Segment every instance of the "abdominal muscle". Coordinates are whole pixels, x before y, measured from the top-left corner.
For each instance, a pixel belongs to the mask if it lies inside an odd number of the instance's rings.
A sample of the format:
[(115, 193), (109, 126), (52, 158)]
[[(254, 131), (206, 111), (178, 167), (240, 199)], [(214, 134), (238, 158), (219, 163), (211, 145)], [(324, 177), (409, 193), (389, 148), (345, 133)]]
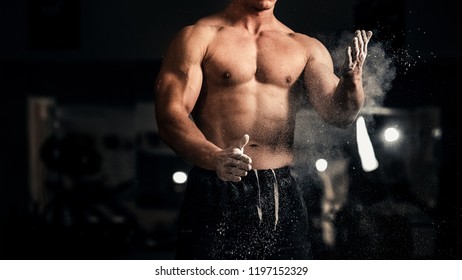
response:
[(240, 87), (222, 88), (218, 91), (211, 91), (201, 94), (193, 114), (194, 120), (207, 139), (219, 147), (224, 149), (237, 144), (246, 133), (250, 136), (250, 140), (244, 149), (244, 153), (251, 157), (253, 169), (273, 169), (293, 164), (293, 146), (295, 111), (289, 101), (289, 89), (266, 85), (261, 85), (257, 87)]

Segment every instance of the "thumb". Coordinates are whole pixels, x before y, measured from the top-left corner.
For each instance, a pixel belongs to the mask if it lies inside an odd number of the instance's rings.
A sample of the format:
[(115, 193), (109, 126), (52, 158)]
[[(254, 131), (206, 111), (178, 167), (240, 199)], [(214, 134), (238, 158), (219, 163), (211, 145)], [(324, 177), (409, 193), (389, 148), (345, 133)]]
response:
[(242, 150), (242, 152), (244, 151), (244, 147), (248, 144), (250, 138), (248, 134), (245, 134), (241, 140), (239, 141), (238, 148)]

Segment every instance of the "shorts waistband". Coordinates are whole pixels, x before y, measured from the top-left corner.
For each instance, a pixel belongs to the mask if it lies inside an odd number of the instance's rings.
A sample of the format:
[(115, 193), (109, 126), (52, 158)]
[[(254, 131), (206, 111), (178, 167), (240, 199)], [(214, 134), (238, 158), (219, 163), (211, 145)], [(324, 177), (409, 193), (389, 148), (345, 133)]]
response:
[[(274, 173), (277, 177), (284, 177), (290, 174), (292, 166), (283, 166), (283, 167), (272, 169), (254, 169), (248, 172), (248, 176), (254, 174), (255, 170), (260, 174), (262, 175), (267, 174), (273, 176)], [(193, 166), (190, 172), (199, 173), (201, 173), (208, 176), (217, 176), (215, 171), (202, 168), (197, 166)]]

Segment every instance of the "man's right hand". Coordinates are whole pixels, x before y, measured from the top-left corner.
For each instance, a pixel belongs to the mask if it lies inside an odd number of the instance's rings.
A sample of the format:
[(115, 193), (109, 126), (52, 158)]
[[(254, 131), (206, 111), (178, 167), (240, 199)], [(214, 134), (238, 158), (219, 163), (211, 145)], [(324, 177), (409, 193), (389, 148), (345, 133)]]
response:
[(240, 182), (242, 177), (246, 176), (248, 171), (252, 169), (251, 165), (252, 161), (250, 157), (244, 153), (244, 148), (249, 141), (249, 135), (245, 134), (239, 142), (232, 146), (222, 150), (219, 154), (215, 169), (217, 175), (221, 180), (225, 181)]

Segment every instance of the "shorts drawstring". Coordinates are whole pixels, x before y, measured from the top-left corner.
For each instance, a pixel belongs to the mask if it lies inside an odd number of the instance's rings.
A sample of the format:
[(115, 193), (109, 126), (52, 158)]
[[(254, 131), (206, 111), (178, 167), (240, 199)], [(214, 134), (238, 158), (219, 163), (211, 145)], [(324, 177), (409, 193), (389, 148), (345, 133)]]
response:
[[(270, 170), (272, 171), (274, 178), (274, 183), (273, 187), (274, 195), (275, 215), (274, 229), (275, 231), (279, 220), (279, 186), (277, 178), (274, 170), (272, 169)], [(261, 191), (258, 173), (257, 169), (253, 169), (256, 177), (258, 190), (257, 212), (261, 224), (262, 220), (262, 216), (261, 195)]]
[(274, 183), (274, 193), (275, 211), (275, 220), (274, 229), (275, 231), (279, 220), (279, 187), (277, 178), (274, 170), (272, 169), (270, 170), (272, 171), (274, 178), (275, 182)]
[(261, 193), (259, 179), (258, 175), (258, 171), (255, 169), (253, 169), (256, 177), (258, 190), (258, 195), (257, 208), (257, 212), (259, 219), (261, 225), (262, 220), (262, 216), (261, 199)]

